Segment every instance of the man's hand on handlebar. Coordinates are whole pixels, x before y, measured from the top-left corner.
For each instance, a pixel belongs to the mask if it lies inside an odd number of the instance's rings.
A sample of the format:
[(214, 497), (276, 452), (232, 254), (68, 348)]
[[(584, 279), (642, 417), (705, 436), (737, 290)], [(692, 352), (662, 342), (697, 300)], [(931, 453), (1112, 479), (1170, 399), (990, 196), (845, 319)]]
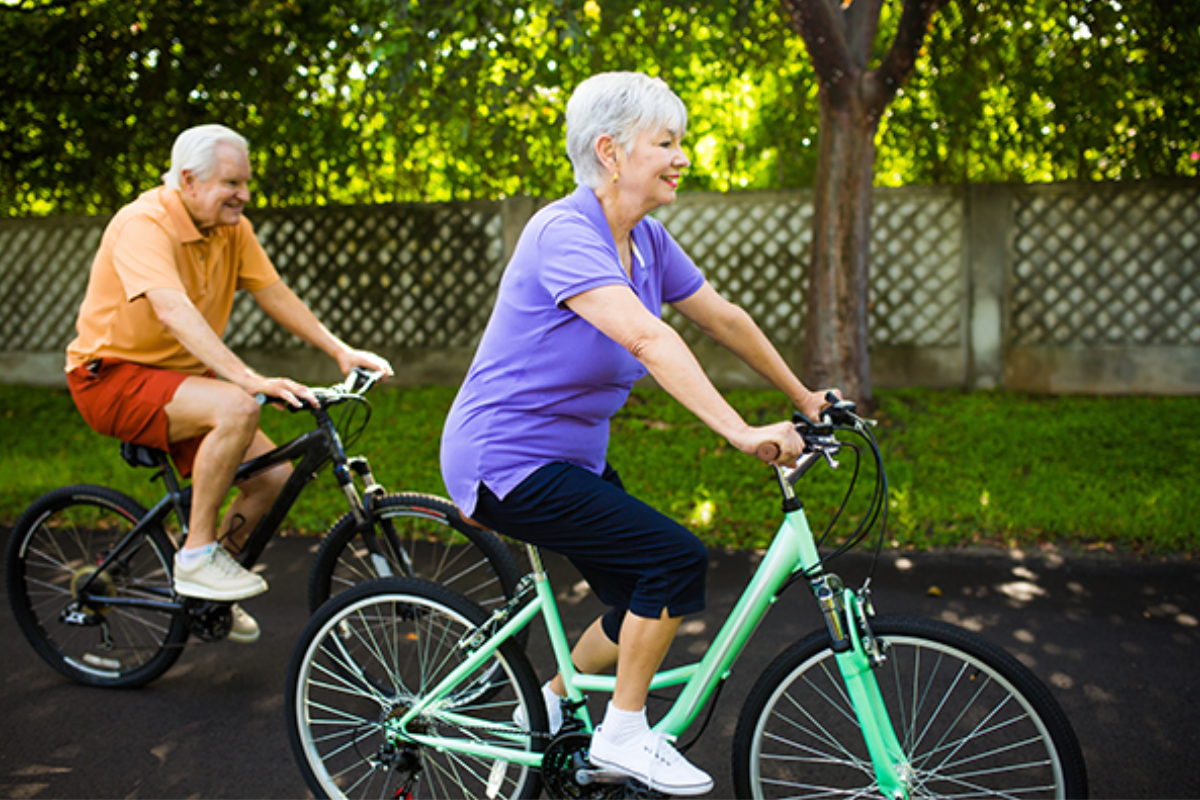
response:
[(253, 387), (246, 387), (260, 403), (286, 404), (297, 409), (307, 406), (315, 407), (318, 403), (317, 398), (309, 387), (287, 378), (260, 378)]
[(343, 374), (348, 375), (355, 367), (376, 373), (382, 373), (385, 379), (394, 374), (391, 366), (387, 360), (373, 353), (363, 350), (349, 349), (338, 355), (337, 362)]

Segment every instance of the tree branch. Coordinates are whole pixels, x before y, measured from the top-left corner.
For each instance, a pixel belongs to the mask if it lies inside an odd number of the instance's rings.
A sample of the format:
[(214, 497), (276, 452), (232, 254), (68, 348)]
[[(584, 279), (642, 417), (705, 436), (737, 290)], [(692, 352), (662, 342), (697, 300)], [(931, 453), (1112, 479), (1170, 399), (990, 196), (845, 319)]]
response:
[(846, 40), (840, 11), (835, 0), (783, 0), (783, 5), (792, 21), (793, 28), (799, 33), (806, 45), (822, 88), (834, 91), (851, 84), (846, 79), (858, 71), (851, 57), (849, 45)]
[(896, 36), (881, 63), (867, 78), (871, 106), (877, 115), (881, 114), (903, 84), (907, 81), (913, 70), (927, 31), (935, 14), (951, 0), (904, 0), (903, 7)]
[(860, 68), (866, 70), (877, 30), (881, 10), (884, 0), (852, 0), (843, 9), (842, 13), (849, 39), (848, 44), (851, 57)]

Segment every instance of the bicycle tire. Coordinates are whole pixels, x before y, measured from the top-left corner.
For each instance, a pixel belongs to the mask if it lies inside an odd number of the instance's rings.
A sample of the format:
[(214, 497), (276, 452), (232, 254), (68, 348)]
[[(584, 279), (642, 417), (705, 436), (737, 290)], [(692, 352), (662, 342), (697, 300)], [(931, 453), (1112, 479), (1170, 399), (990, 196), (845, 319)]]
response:
[[(32, 503), (21, 516), (11, 534), (7, 550), (6, 579), (12, 611), (20, 629), (38, 654), (58, 672), (85, 685), (115, 688), (137, 688), (161, 676), (180, 656), (190, 631), (182, 614), (123, 606), (81, 608), (71, 621), (64, 619), (80, 579), (92, 573), (107, 554), (147, 513), (144, 507), (126, 495), (109, 487), (74, 485), (53, 490)], [(169, 601), (173, 596), (172, 570), (175, 545), (160, 526), (149, 526), (127, 552), (128, 556), (95, 579), (110, 596)]]
[[(307, 785), (315, 797), (392, 798), (399, 796), (447, 797), (534, 798), (542, 792), (540, 769), (405, 742), (387, 723), (459, 665), (467, 655), (458, 643), (490, 616), (482, 607), (444, 586), (413, 578), (387, 578), (351, 587), (322, 606), (306, 625), (289, 662), (285, 701), (289, 742)], [(519, 744), (536, 753), (545, 750), (545, 739), (515, 726), (513, 713), (520, 707), (535, 730), (547, 730), (547, 716), (538, 680), (521, 647), (510, 639), (473, 676), (468, 677), (419, 722), (425, 734), (468, 737), (478, 742)], [(451, 720), (472, 719), (469, 726)]]
[[(467, 524), (451, 501), (431, 495), (403, 493), (385, 495), (377, 501), (374, 510), (376, 521), (376, 544), (385, 555), (391, 575), (418, 577), (449, 586), (492, 612), (512, 597), (523, 574), (511, 552), (494, 532)], [(309, 610), (311, 614), (331, 597), (358, 583), (386, 575), (379, 573), (357, 531), (357, 522), (350, 513), (337, 521), (326, 534), (313, 564), (309, 584)], [(379, 528), (390, 524), (413, 567), (410, 571), (394, 548), (386, 530)]]
[[(948, 624), (921, 618), (897, 617), (872, 619), (872, 631), (887, 646), (885, 662), (875, 671), (884, 701), (902, 747), (914, 771), (911, 797), (1087, 797), (1086, 767), (1075, 734), (1061, 708), (1037, 677), (1006, 651), (976, 635)], [(733, 744), (734, 785), (738, 797), (879, 796), (880, 792), (864, 741), (824, 630), (793, 645), (770, 664), (751, 691), (738, 722)]]

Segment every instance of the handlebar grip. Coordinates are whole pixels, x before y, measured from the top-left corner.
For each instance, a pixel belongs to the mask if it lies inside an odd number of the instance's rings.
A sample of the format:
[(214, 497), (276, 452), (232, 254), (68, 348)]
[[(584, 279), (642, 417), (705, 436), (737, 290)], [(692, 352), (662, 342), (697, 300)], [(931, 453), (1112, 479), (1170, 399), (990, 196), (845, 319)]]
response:
[(277, 408), (281, 408), (294, 413), (300, 411), (310, 411), (320, 406), (311, 403), (301, 398), (297, 398), (300, 405), (296, 406), (286, 401), (281, 398), (268, 395), (262, 392), (259, 392), (254, 395), (255, 402), (261, 406), (271, 404), (275, 404)]
[(756, 451), (756, 456), (761, 460), (767, 463), (772, 463), (779, 458), (781, 451), (780, 447), (776, 444), (772, 442), (768, 442), (758, 447)]

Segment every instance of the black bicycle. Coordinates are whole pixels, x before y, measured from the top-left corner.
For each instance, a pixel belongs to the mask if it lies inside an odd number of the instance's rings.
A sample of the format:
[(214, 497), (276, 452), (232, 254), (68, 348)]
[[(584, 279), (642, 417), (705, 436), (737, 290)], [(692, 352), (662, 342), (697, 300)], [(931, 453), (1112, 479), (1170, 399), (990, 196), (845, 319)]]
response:
[[(151, 480), (162, 480), (167, 492), (150, 510), (122, 492), (103, 486), (75, 485), (52, 490), (32, 503), (18, 520), (8, 544), (6, 578), (15, 621), (39, 655), (63, 675), (88, 685), (129, 688), (143, 685), (162, 675), (180, 656), (189, 636), (208, 643), (227, 637), (231, 626), (230, 604), (176, 596), (173, 586), (174, 553), (186, 535), (192, 487), (183, 487), (165, 452), (124, 442), (121, 455), (133, 466), (154, 469)], [(316, 428), (239, 467), (237, 481), (284, 462), (292, 462), (295, 470), (277, 499), (249, 536), (237, 560), (248, 569), (254, 565), (302, 492), (328, 463), (350, 510), (327, 531), (313, 563), (307, 592), (310, 613), (334, 595), (364, 580), (397, 575), (418, 576), (453, 587), (487, 607), (502, 607), (514, 593), (523, 574), (511, 553), (494, 533), (466, 523), (451, 501), (426, 494), (390, 494), (376, 481), (364, 456), (347, 456), (342, 434), (351, 445), (367, 426), (371, 408), (364, 396), (381, 375), (355, 370), (342, 384), (313, 390), (319, 404), (308, 407)], [(329, 412), (341, 406), (336, 424)]]

